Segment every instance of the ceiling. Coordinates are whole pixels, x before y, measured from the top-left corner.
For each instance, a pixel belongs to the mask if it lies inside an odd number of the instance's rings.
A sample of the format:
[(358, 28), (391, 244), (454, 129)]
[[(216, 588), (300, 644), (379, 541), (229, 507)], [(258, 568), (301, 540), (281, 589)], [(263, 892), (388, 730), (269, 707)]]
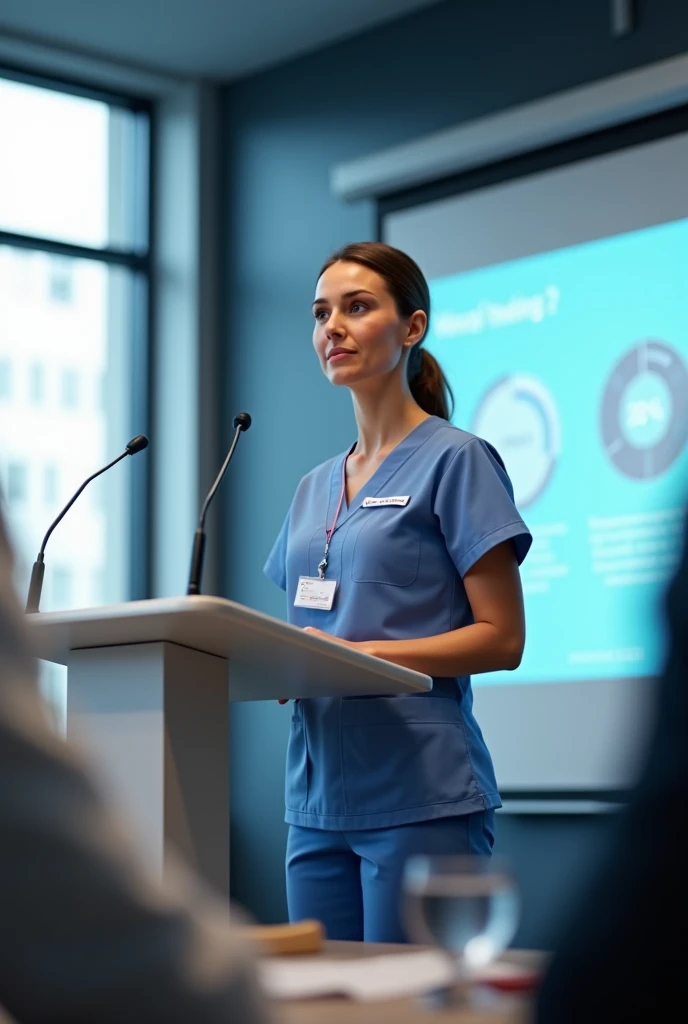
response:
[(432, 3), (438, 0), (117, 0), (113, 3), (92, 0), (2, 0), (0, 7), (0, 32), (42, 43), (50, 43), (84, 54), (105, 57), (148, 69), (203, 78), (229, 80), (260, 70), (332, 43)]

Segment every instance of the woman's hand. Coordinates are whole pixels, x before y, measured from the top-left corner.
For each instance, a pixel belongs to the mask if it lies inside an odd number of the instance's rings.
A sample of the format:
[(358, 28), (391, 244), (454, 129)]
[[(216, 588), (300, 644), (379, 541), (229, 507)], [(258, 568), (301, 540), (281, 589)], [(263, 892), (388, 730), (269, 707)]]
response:
[[(343, 639), (327, 633), (315, 627), (305, 627), (303, 631), (307, 633), (313, 634), (347, 647), (361, 651), (366, 654), (375, 655), (370, 642), (354, 642)], [(278, 702), (281, 705), (288, 703), (290, 699), (279, 699)]]
[(303, 632), (318, 636), (328, 640), (336, 642), (344, 646), (353, 647), (357, 647), (358, 645), (352, 642), (340, 638), (314, 627), (304, 627)]
[(314, 627), (305, 627), (303, 631), (337, 643), (344, 646), (372, 655), (374, 654), (372, 643), (367, 641), (361, 642), (352, 642), (325, 632)]

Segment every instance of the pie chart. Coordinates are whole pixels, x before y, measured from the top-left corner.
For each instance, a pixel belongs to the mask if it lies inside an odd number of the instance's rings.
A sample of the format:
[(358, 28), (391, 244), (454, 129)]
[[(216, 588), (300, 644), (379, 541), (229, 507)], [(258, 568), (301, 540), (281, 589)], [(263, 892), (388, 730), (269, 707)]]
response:
[(604, 450), (614, 466), (626, 476), (637, 479), (648, 479), (658, 476), (668, 469), (682, 451), (688, 439), (688, 371), (679, 354), (666, 343), (656, 340), (645, 340), (627, 351), (616, 364), (609, 377), (603, 395), (601, 409), (601, 431)]
[(495, 446), (503, 459), (513, 485), (515, 504), (522, 509), (533, 504), (546, 488), (554, 470), (561, 446), (561, 431), (556, 405), (551, 394), (541, 381), (531, 375), (510, 375), (497, 381), (481, 399), (473, 422), (473, 432)]

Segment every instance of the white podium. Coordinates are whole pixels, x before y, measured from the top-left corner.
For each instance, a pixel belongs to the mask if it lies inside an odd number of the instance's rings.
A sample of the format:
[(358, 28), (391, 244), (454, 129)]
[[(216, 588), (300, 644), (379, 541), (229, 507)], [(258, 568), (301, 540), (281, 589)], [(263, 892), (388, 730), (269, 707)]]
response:
[(127, 812), (155, 869), (163, 873), (166, 848), (175, 848), (215, 889), (229, 893), (229, 702), (340, 695), (377, 695), (425, 691), (433, 686), (430, 678), (302, 631), (283, 622), (225, 599), (198, 596), (152, 600), (86, 609), (26, 616), (36, 657), (67, 666), (67, 730), (87, 743), (102, 769), (104, 779)]

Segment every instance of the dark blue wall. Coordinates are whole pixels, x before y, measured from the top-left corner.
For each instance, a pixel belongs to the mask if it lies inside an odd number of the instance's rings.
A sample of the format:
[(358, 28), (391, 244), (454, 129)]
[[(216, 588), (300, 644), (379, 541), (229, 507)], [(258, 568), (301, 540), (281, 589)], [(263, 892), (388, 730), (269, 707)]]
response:
[[(607, 0), (448, 0), (392, 24), (226, 88), (225, 106), (227, 267), (225, 280), (226, 396), (228, 420), (237, 409), (248, 409), (255, 419), (233, 466), (226, 504), (225, 594), (276, 616), (284, 615), (284, 596), (261, 576), (261, 568), (301, 475), (351, 442), (355, 434), (348, 396), (327, 386), (311, 350), (309, 308), (320, 260), (343, 242), (375, 236), (375, 212), (372, 202), (345, 204), (332, 197), (327, 180), (332, 165), (420, 135), (688, 50), (688, 21), (684, 0), (638, 0), (638, 31), (622, 40), (611, 38)], [(232, 718), (232, 876), (234, 895), (264, 921), (284, 920), (283, 846), (283, 765), (290, 708), (254, 704), (234, 707)], [(498, 847), (512, 857), (523, 888), (525, 908), (519, 941), (532, 946), (551, 944), (567, 901), (576, 897), (581, 880), (596, 859), (610, 823), (607, 818), (500, 817), (497, 836)]]

